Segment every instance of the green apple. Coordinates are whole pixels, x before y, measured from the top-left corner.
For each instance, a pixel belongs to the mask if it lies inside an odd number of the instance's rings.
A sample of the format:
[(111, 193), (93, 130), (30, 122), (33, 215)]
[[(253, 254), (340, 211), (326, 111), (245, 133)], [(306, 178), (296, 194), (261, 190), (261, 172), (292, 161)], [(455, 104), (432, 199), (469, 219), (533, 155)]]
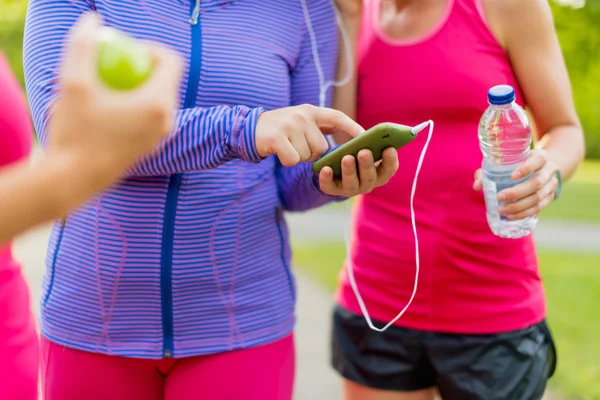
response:
[(108, 27), (101, 27), (98, 37), (98, 71), (101, 79), (108, 87), (118, 90), (130, 90), (135, 88), (142, 84), (152, 73), (153, 69), (153, 63), (152, 58), (147, 48), (139, 43), (134, 39), (116, 29)]

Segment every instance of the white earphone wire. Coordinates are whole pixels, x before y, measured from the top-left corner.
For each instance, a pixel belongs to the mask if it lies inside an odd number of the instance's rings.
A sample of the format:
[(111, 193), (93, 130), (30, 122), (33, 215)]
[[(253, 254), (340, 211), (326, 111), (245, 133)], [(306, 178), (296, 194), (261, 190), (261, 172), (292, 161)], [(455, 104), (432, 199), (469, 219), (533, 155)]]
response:
[[(362, 313), (368, 325), (371, 329), (379, 332), (383, 332), (393, 325), (396, 321), (402, 317), (413, 301), (417, 291), (420, 271), (420, 261), (418, 235), (417, 231), (414, 207), (414, 202), (419, 174), (433, 133), (434, 124), (432, 120), (428, 121), (429, 127), (428, 137), (421, 153), (416, 169), (410, 196), (411, 221), (415, 244), (415, 261), (416, 269), (413, 290), (409, 300), (405, 307), (397, 314), (395, 318), (382, 328), (377, 328), (373, 323), (370, 316), (364, 301), (359, 291), (353, 271), (349, 242), (349, 229), (346, 225), (344, 235), (346, 250), (346, 266), (350, 283)], [(346, 210), (348, 206), (346, 201)]]
[[(305, 0), (300, 0), (302, 6), (305, 22), (311, 43), (313, 58), (319, 81), (319, 107), (326, 107), (326, 97), (328, 89), (335, 86), (339, 87), (347, 84), (351, 80), (354, 68), (354, 61), (352, 54), (351, 43), (340, 13), (332, 0), (331, 4), (336, 17), (337, 26), (339, 27), (344, 48), (345, 48), (347, 65), (348, 67), (345, 75), (343, 79), (339, 81), (325, 81), (325, 79), (319, 55), (317, 39), (312, 24), (309, 11)], [(334, 144), (331, 137), (327, 134), (326, 138), (331, 148)]]
[[(417, 291), (420, 269), (419, 245), (414, 208), (414, 199), (416, 191), (418, 178), (423, 162), (426, 153), (433, 133), (434, 123), (430, 119), (428, 137), (421, 153), (416, 169), (412, 187), (410, 199), (411, 219), (412, 227), (415, 243), (415, 260), (416, 270), (412, 294), (406, 306), (397, 314), (395, 318), (382, 328), (375, 327), (368, 312), (367, 308), (357, 286), (352, 265), (349, 242), (349, 229), (346, 225), (344, 232), (344, 237), (346, 249), (346, 264), (350, 283), (364, 317), (369, 327), (375, 331), (382, 332), (386, 330), (402, 317), (413, 301)], [(323, 72), (318, 51), (318, 45), (307, 5), (305, 0), (300, 0), (308, 33), (310, 38), (313, 57), (319, 81), (319, 107), (325, 107), (327, 90), (331, 87), (338, 86), (344, 86), (349, 82), (352, 76), (354, 68), (354, 61), (352, 54), (351, 44), (341, 16), (335, 5), (332, 1), (332, 6), (336, 16), (336, 21), (339, 28), (346, 53), (348, 69), (343, 79), (339, 81), (326, 81)], [(327, 138), (330, 146), (334, 145), (332, 140), (328, 135)], [(348, 202), (346, 202), (346, 211), (348, 215)]]

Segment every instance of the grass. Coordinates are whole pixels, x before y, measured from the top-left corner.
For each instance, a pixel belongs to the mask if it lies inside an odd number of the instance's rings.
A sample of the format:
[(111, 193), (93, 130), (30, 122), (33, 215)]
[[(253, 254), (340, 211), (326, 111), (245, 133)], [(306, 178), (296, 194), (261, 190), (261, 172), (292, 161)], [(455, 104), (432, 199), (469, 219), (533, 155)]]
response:
[(595, 222), (600, 223), (600, 208), (598, 203), (600, 200), (600, 161), (586, 161), (578, 170), (573, 178), (565, 184), (561, 198), (550, 206), (541, 214), (541, 218), (546, 219), (555, 219), (588, 222)]
[[(600, 161), (590, 160), (586, 160), (577, 171), (571, 180), (565, 183), (560, 200), (552, 204), (544, 210), (540, 217), (545, 220), (565, 220), (581, 222), (600, 223), (600, 204), (596, 203), (600, 201)], [(342, 209), (343, 203), (331, 204), (332, 208)]]
[(600, 399), (600, 315), (597, 308), (600, 304), (600, 275), (597, 270), (600, 265), (600, 256), (581, 256), (573, 254), (542, 253), (540, 257), (544, 282), (548, 301), (549, 322), (553, 331), (558, 348), (558, 371), (551, 383), (566, 395), (577, 395), (583, 399)]
[[(558, 369), (550, 384), (560, 392), (575, 399), (600, 399), (600, 315), (596, 306), (600, 305), (600, 256), (542, 252), (540, 256), (541, 270), (545, 285), (549, 312), (548, 319), (557, 343), (559, 364)], [(338, 275), (344, 259), (344, 248), (342, 243), (332, 243), (316, 245), (294, 245), (294, 263), (299, 266), (333, 292), (337, 282)]]

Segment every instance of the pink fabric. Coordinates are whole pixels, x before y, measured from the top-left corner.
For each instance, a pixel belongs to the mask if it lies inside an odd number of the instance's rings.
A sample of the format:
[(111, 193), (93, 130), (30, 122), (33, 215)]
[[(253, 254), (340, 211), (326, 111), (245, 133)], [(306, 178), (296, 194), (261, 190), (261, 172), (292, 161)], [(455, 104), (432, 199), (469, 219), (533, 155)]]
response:
[[(487, 106), (486, 91), (496, 84), (509, 84), (516, 88), (518, 104), (524, 101), (507, 55), (490, 32), (478, 9), (477, 0), (448, 0), (447, 11), (438, 25), (429, 33), (418, 39), (404, 42), (388, 38), (378, 27), (380, 0), (365, 0), (365, 13), (359, 45), (358, 121), (366, 128), (385, 121), (414, 125), (430, 119), (435, 120), (435, 131), (419, 178), (415, 201), (415, 209), (420, 245), (421, 269), (418, 291), (413, 304), (397, 324), (408, 328), (453, 333), (493, 333), (518, 329), (541, 321), (545, 315), (545, 301), (532, 237), (509, 241), (494, 236), (487, 225), (483, 194), (472, 190), (474, 172), (481, 166), (482, 158), (477, 135), (478, 120)], [(400, 170), (388, 184), (359, 199), (354, 209), (351, 254), (358, 286), (372, 317), (387, 323), (405, 306), (411, 295), (415, 271), (415, 249), (410, 217), (409, 198), (417, 162), (428, 134), (424, 131), (415, 142), (400, 151)], [(337, 297), (341, 305), (357, 313), (361, 312), (343, 269)]]
[[(28, 287), (22, 275), (20, 265), (13, 259), (10, 244), (0, 245), (0, 399), (30, 400), (37, 399), (38, 357), (38, 344), (35, 320), (30, 310), (30, 295)], [(30, 151), (33, 135), (28, 114), (23, 95), (17, 82), (11, 73), (4, 57), (0, 52), (0, 167), (17, 161), (25, 157)]]
[(0, 52), (0, 167), (17, 161), (27, 156), (31, 150), (33, 139), (33, 129), (31, 123), (31, 119), (25, 102), (25, 98), (17, 81), (12, 74), (4, 55)]
[(42, 376), (44, 400), (106, 400), (156, 400), (219, 399), (270, 400), (290, 400), (292, 396), (295, 364), (294, 339), (291, 335), (274, 343), (242, 350), (188, 358), (155, 360), (117, 357), (65, 348), (42, 338)]
[(28, 287), (22, 275), (20, 266), (12, 259), (9, 248), (0, 250), (0, 369), (0, 399), (33, 400), (37, 398), (38, 361), (39, 351), (35, 320), (30, 310), (30, 295)]

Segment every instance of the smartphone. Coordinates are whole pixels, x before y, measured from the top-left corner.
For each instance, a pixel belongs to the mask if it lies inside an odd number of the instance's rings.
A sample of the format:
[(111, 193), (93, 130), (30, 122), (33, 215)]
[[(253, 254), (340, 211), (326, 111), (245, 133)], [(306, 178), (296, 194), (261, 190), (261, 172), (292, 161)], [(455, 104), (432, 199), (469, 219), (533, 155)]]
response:
[(326, 166), (332, 167), (334, 177), (341, 177), (342, 173), (341, 163), (343, 158), (347, 155), (351, 155), (356, 157), (360, 150), (367, 149), (371, 151), (376, 162), (382, 159), (382, 154), (384, 150), (390, 147), (398, 149), (410, 143), (416, 138), (418, 131), (413, 127), (392, 123), (380, 123), (330, 152), (313, 163), (312, 168), (313, 172), (318, 173)]

